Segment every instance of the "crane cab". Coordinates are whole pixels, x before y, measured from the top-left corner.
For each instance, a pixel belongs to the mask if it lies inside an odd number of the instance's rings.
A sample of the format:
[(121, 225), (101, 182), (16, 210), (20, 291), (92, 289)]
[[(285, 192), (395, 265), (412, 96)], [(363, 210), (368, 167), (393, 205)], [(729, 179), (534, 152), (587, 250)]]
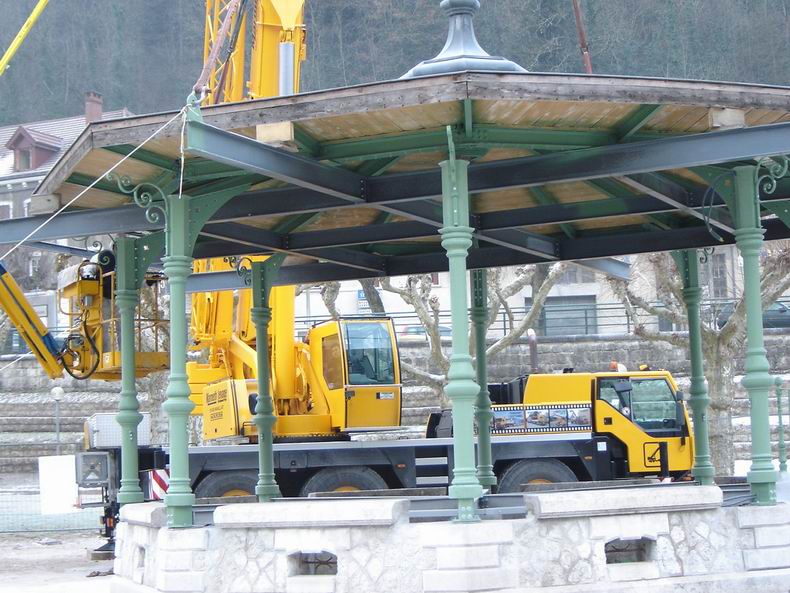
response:
[[(270, 389), (276, 420), (273, 431), (277, 438), (300, 437), (336, 438), (347, 432), (396, 426), (400, 425), (401, 405), (400, 372), (394, 326), (389, 318), (344, 318), (319, 324), (311, 328), (303, 341), (294, 343), (295, 355), (291, 369), (271, 363)], [(211, 439), (238, 436), (257, 438), (257, 430), (253, 423), (257, 394), (257, 381), (248, 379), (227, 379), (208, 384), (203, 391), (203, 422), (204, 438)], [(274, 361), (277, 356), (276, 348), (270, 351), (270, 361)], [(283, 377), (284, 373), (293, 373), (293, 382)], [(277, 343), (270, 335), (270, 346)], [(283, 390), (283, 385), (292, 386), (291, 390)]]

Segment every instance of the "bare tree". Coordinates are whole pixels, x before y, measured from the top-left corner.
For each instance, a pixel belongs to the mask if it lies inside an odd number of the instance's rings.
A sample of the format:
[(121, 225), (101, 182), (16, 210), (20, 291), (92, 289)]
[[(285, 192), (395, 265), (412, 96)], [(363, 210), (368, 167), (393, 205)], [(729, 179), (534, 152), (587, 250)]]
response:
[[(735, 393), (735, 361), (741, 358), (745, 334), (745, 302), (741, 291), (733, 306), (723, 310), (710, 308), (703, 311), (701, 327), (705, 371), (710, 399), (709, 420), (712, 461), (718, 474), (730, 475), (734, 470), (734, 453), (732, 423), (732, 409)], [(648, 340), (665, 342), (688, 350), (688, 338), (686, 333), (658, 331), (647, 324), (659, 317), (669, 320), (677, 327), (687, 327), (687, 319), (682, 294), (682, 281), (669, 253), (659, 253), (638, 257), (632, 266), (632, 280), (628, 283), (610, 278), (609, 282), (616, 296), (621, 300), (632, 323), (634, 335)], [(761, 279), (763, 309), (767, 308), (790, 288), (790, 243), (783, 241), (766, 244), (764, 254)], [(661, 303), (657, 305), (640, 295), (638, 284), (646, 281), (655, 283)], [(707, 291), (703, 285), (703, 297)]]
[[(506, 282), (502, 269), (487, 270), (488, 292), (488, 316), (486, 322), (487, 330), (494, 323), (500, 312), (504, 311), (509, 320), (508, 332), (485, 349), (487, 358), (493, 357), (515, 342), (531, 327), (535, 324), (550, 290), (563, 274), (568, 264), (557, 263), (548, 265), (517, 267), (513, 278)], [(401, 367), (406, 373), (435, 390), (446, 404), (444, 393), (449, 365), (449, 358), (442, 348), (439, 319), (440, 309), (438, 297), (432, 293), (432, 283), (429, 275), (415, 275), (406, 277), (405, 283), (400, 286), (394, 285), (389, 278), (382, 279), (381, 285), (384, 290), (399, 295), (403, 301), (412, 306), (427, 335), (429, 354), (426, 367), (421, 368), (401, 360)], [(522, 318), (517, 322), (506, 300), (521, 291), (527, 285), (532, 285), (532, 305)], [(473, 330), (470, 326), (470, 349), (473, 356), (475, 351)]]

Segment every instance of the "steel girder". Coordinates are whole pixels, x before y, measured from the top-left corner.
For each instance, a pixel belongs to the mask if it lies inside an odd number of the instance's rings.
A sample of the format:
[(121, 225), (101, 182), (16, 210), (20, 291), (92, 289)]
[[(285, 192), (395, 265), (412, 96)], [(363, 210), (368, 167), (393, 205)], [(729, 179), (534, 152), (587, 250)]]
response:
[[(703, 225), (669, 230), (646, 231), (641, 229), (615, 234), (603, 234), (562, 240), (561, 246), (568, 259), (606, 273), (618, 273), (613, 260), (600, 260), (623, 254), (635, 254), (689, 248), (699, 248), (735, 243), (734, 235), (722, 232), (722, 242), (716, 240)], [(388, 257), (385, 273), (354, 269), (330, 263), (294, 265), (281, 268), (281, 277), (278, 282), (288, 284), (352, 279), (385, 275), (393, 276), (447, 271), (447, 258), (444, 252), (438, 249), (432, 252)], [(500, 247), (477, 247), (469, 250), (468, 269), (532, 264), (545, 262), (539, 256), (527, 254)], [(188, 291), (194, 292), (225, 289), (242, 288), (241, 280), (235, 272), (191, 275), (188, 281)], [(780, 219), (763, 220), (763, 226), (766, 231), (765, 240), (790, 239), (790, 229)], [(221, 254), (244, 254), (243, 249), (229, 253), (228, 245), (213, 247), (218, 250), (216, 254), (206, 253), (202, 257)], [(240, 244), (231, 247), (241, 248)]]

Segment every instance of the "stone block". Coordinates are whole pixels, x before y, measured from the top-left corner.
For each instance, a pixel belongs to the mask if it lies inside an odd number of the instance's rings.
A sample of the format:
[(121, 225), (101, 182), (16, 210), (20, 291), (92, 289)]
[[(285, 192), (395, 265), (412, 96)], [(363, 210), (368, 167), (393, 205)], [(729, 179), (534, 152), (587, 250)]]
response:
[(196, 571), (178, 572), (158, 571), (156, 577), (156, 589), (162, 593), (201, 593), (204, 589), (204, 573)]
[(500, 522), (472, 523), (420, 523), (416, 525), (422, 545), (426, 547), (455, 546), (473, 546), (495, 544), (504, 544), (511, 543), (514, 538), (512, 522)]
[(483, 545), (463, 547), (459, 546), (443, 547), (437, 548), (437, 568), (442, 569), (483, 568), (498, 566), (500, 558), (498, 545)]
[(617, 539), (631, 540), (645, 538), (656, 540), (659, 534), (668, 534), (670, 531), (668, 513), (658, 513), (654, 514), (595, 517), (590, 518), (590, 539), (602, 539), (606, 541)]
[(127, 504), (122, 506), (120, 512), (120, 521), (135, 525), (143, 525), (153, 527), (161, 527), (165, 526), (167, 522), (166, 508), (163, 502), (147, 502), (143, 503)]
[(187, 571), (193, 569), (193, 556), (196, 551), (188, 550), (159, 550), (158, 557), (158, 566), (159, 570), (170, 571)]
[(784, 568), (790, 568), (790, 546), (784, 546), (751, 550), (743, 550), (744, 563), (747, 571)]
[(700, 510), (720, 507), (723, 499), (721, 490), (716, 486), (690, 486), (684, 486), (641, 488), (620, 488), (609, 490), (599, 490), (564, 492), (549, 492), (525, 494), (526, 503), (539, 519), (564, 518), (579, 516), (595, 516), (652, 513), (685, 510)]
[(164, 528), (159, 530), (157, 540), (157, 546), (159, 550), (206, 550), (208, 546), (208, 538), (209, 532), (207, 528), (202, 527), (200, 528), (194, 528), (172, 529)]
[(607, 565), (607, 570), (608, 576), (611, 581), (635, 581), (659, 578), (659, 570), (656, 562), (631, 562)]
[(786, 546), (790, 545), (790, 525), (773, 525), (769, 526), (760, 526), (754, 528), (756, 548), (760, 548), (776, 546)]
[(307, 553), (326, 551), (334, 553), (339, 550), (347, 550), (351, 548), (351, 537), (349, 528), (337, 528), (335, 529), (279, 529), (275, 532), (274, 541), (274, 548), (278, 550), (284, 550), (288, 553), (300, 551)]
[(279, 528), (369, 526), (391, 525), (408, 517), (408, 501), (395, 499), (366, 500), (354, 499), (337, 500), (321, 499), (286, 500), (275, 503), (233, 505), (218, 507), (214, 512), (214, 525), (223, 528)]
[(466, 592), (492, 590), (517, 587), (518, 583), (518, 567), (499, 567), (493, 568), (458, 570), (428, 570), (423, 572), (423, 588), (425, 593), (456, 592)]
[(333, 575), (305, 575), (303, 576), (291, 576), (286, 579), (286, 593), (334, 593), (336, 577)]
[(742, 506), (737, 508), (737, 514), (738, 526), (743, 528), (772, 525), (781, 525), (790, 524), (790, 504), (785, 503), (781, 503), (773, 506)]

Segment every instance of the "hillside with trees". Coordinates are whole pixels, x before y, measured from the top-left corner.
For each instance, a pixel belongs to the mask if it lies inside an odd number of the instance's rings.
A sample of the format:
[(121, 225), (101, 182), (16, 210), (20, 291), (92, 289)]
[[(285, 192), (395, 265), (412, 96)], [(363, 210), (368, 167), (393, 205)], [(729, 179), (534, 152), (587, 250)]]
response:
[[(202, 62), (204, 4), (202, 0), (73, 0), (50, 3), (0, 82), (0, 125), (82, 113), (84, 90), (100, 91), (109, 110), (126, 106), (136, 114), (180, 108), (197, 76)], [(790, 0), (582, 0), (595, 73), (790, 84), (790, 60), (785, 59), (790, 33)], [(303, 71), (303, 90), (315, 90), (398, 77), (419, 61), (434, 56), (444, 43), (446, 24), (437, 0), (371, 0), (362, 3), (345, 0), (307, 0), (308, 58)], [(513, 59), (531, 71), (572, 72), (582, 71), (571, 0), (483, 0), (476, 24), (481, 43), (488, 51)], [(0, 47), (6, 47), (34, 5), (36, 0), (1, 0)]]

